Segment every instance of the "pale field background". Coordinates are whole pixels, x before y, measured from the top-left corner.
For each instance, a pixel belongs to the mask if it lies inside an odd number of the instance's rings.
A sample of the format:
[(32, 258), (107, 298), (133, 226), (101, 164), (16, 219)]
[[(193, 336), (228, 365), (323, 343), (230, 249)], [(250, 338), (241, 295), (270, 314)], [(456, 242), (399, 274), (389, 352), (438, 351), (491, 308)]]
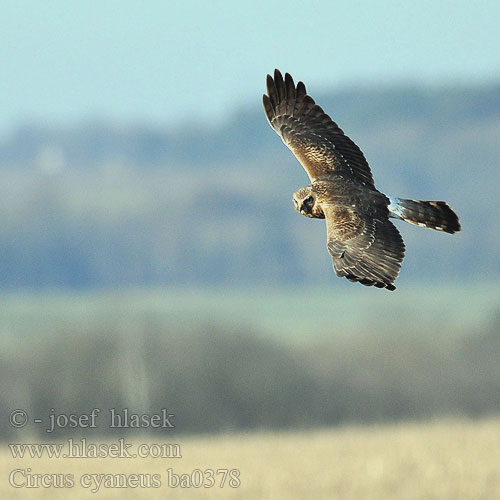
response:
[(350, 336), (354, 333), (388, 330), (403, 331), (411, 324), (423, 331), (432, 329), (455, 336), (463, 334), (497, 314), (500, 302), (500, 290), (494, 282), (456, 284), (408, 285), (398, 293), (373, 294), (369, 287), (352, 287), (347, 290), (309, 286), (284, 288), (279, 287), (241, 288), (194, 288), (184, 287), (81, 292), (74, 291), (34, 293), (20, 292), (5, 292), (0, 297), (0, 328), (3, 342), (34, 337), (41, 338), (62, 328), (73, 330), (97, 323), (109, 323), (110, 319), (121, 318), (124, 328), (142, 321), (144, 317), (153, 316), (160, 322), (187, 331), (195, 331), (208, 324), (236, 329), (249, 328), (264, 336), (296, 343), (308, 343), (324, 336)]
[[(427, 422), (364, 426), (347, 426), (325, 430), (288, 432), (263, 432), (205, 437), (187, 437), (156, 439), (157, 443), (168, 442), (181, 444), (181, 459), (12, 459), (5, 445), (0, 459), (3, 471), (0, 498), (85, 498), (118, 499), (124, 498), (173, 499), (195, 498), (254, 499), (297, 499), (386, 500), (394, 499), (491, 500), (500, 498), (500, 419), (475, 420), (445, 419)], [(185, 473), (197, 469), (238, 468), (241, 472), (240, 488), (182, 489), (167, 488), (165, 471), (171, 467), (177, 473)], [(120, 474), (162, 474), (162, 486), (157, 489), (103, 489), (94, 494), (79, 485), (79, 476), (85, 473)], [(70, 489), (12, 489), (6, 480), (9, 470), (30, 467), (33, 473), (52, 473), (75, 474), (75, 486)]]

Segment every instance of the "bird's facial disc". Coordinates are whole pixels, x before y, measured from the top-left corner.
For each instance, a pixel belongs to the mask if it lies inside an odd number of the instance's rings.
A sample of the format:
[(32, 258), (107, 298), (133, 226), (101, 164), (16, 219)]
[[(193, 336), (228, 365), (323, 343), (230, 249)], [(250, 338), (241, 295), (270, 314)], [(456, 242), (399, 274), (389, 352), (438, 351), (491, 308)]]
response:
[(313, 209), (315, 201), (313, 196), (311, 195), (310, 195), (304, 199), (301, 203), (299, 209), (300, 207), (300, 212), (304, 215), (311, 216), (312, 214)]
[(299, 192), (294, 193), (293, 198), (294, 207), (296, 211), (303, 215), (307, 217), (314, 217), (313, 212), (314, 207), (315, 203), (315, 199), (309, 190), (305, 192), (302, 190), (297, 191)]

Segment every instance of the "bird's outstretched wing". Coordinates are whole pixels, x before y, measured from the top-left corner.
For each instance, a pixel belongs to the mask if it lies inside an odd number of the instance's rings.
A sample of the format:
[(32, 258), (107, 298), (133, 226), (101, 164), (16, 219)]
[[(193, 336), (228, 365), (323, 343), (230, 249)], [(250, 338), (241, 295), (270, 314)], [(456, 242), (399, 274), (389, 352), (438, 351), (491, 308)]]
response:
[(300, 82), (295, 86), (294, 82), (290, 74), (286, 73), (284, 80), (280, 71), (276, 69), (274, 73), (274, 79), (267, 74), (267, 85), (268, 95), (263, 95), (263, 103), (267, 117), (271, 125), (298, 159), (312, 181), (331, 173), (346, 173), (366, 184), (373, 185), (373, 178), (368, 164), (363, 154), (356, 144), (344, 134), (338, 126), (307, 93), (304, 83)]
[(403, 241), (396, 227), (387, 219), (374, 218), (357, 212), (355, 208), (346, 206), (322, 205), (326, 220), (327, 228), (327, 246), (333, 261), (333, 265), (337, 275), (368, 286), (373, 286), (395, 290), (393, 283), (399, 273), (404, 256), (405, 248)]

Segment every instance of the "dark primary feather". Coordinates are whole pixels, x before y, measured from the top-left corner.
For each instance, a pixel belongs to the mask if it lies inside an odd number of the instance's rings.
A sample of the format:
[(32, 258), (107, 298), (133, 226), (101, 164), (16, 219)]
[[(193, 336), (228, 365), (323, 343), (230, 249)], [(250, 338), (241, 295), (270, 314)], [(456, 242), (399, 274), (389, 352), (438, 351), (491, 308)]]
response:
[(279, 70), (275, 70), (274, 77), (267, 75), (267, 95), (263, 95), (263, 102), (266, 115), (271, 125), (295, 155), (303, 166), (312, 181), (321, 177), (332, 173), (345, 174), (361, 182), (373, 186), (373, 178), (367, 162), (363, 154), (356, 144), (344, 134), (338, 126), (307, 93), (304, 83), (299, 82), (296, 87), (291, 76), (286, 72), (284, 80)]
[(370, 286), (374, 286), (391, 290), (395, 289), (393, 283), (399, 273), (404, 256), (405, 247), (402, 239), (397, 229), (387, 218), (375, 218), (358, 212), (355, 208), (346, 206), (323, 205), (327, 226), (327, 246), (332, 258), (335, 271), (338, 276)]

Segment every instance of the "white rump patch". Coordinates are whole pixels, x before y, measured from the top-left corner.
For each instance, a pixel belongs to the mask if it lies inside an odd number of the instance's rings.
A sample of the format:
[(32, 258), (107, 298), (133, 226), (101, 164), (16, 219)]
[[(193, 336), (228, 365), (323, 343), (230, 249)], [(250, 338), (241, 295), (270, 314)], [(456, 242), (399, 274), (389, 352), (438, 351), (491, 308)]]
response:
[(398, 198), (389, 197), (390, 203), (388, 207), (389, 213), (390, 211), (390, 217), (391, 217), (399, 219), (403, 219), (403, 210), (399, 203), (400, 203), (400, 199)]

